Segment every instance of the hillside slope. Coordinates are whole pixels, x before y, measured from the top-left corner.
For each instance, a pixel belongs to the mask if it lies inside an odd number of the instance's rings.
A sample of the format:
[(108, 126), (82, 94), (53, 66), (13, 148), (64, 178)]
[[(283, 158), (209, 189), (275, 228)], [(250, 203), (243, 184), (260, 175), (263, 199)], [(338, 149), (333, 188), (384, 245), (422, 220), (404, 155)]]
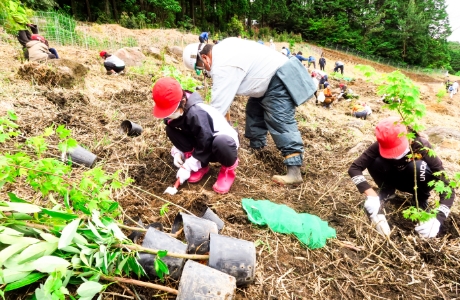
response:
[[(460, 232), (458, 226), (460, 219), (457, 202), (439, 239), (427, 240), (419, 238), (414, 232), (412, 223), (403, 219), (401, 213), (410, 196), (400, 193), (394, 201), (387, 203), (389, 223), (392, 229), (391, 239), (387, 241), (372, 229), (362, 208), (364, 200), (348, 177), (347, 168), (365, 147), (375, 140), (373, 133), (377, 121), (391, 114), (382, 107), (373, 84), (367, 82), (353, 69), (354, 65), (366, 61), (334, 51), (324, 50), (329, 69), (338, 58), (346, 62), (345, 74), (356, 79), (351, 88), (360, 95), (360, 100), (368, 102), (375, 113), (366, 121), (359, 120), (348, 115), (350, 102), (338, 102), (330, 111), (315, 105), (314, 99), (298, 108), (296, 116), (305, 145), (304, 185), (288, 189), (274, 184), (270, 179), (272, 175), (285, 171), (282, 159), (270, 138), (268, 147), (261, 153), (253, 155), (244, 136), (246, 98), (238, 96), (231, 108), (232, 121), (237, 125), (241, 140), (240, 159), (236, 180), (229, 195), (217, 195), (212, 189), (219, 167), (213, 164), (209, 173), (199, 184), (184, 184), (177, 195), (166, 198), (196, 213), (206, 205), (211, 207), (226, 223), (223, 234), (252, 241), (258, 241), (257, 254), (256, 283), (238, 291), (237, 299), (395, 299), (399, 298), (448, 299), (459, 297), (457, 292), (460, 267), (458, 256)], [(0, 110), (2, 115), (12, 108), (17, 112), (22, 133), (28, 137), (37, 135), (52, 124), (67, 124), (77, 141), (98, 155), (98, 164), (110, 172), (118, 170), (135, 180), (134, 184), (148, 192), (159, 195), (175, 181), (175, 170), (170, 153), (171, 143), (166, 139), (163, 122), (152, 117), (151, 78), (147, 69), (135, 72), (129, 70), (126, 76), (106, 76), (97, 51), (71, 47), (57, 47), (61, 56), (84, 64), (90, 70), (77, 86), (71, 89), (40, 85), (19, 78), (17, 72), (22, 63), (16, 58), (20, 48), (14, 40), (0, 41)], [(303, 247), (294, 237), (275, 233), (268, 229), (251, 225), (241, 206), (241, 198), (265, 199), (288, 205), (297, 211), (318, 215), (337, 230), (337, 239), (329, 241), (325, 248), (312, 251)], [(452, 100), (445, 99), (438, 103), (434, 95), (441, 87), (442, 78), (410, 75), (420, 85), (423, 100), (429, 109), (425, 122), (426, 128), (445, 127), (457, 130), (460, 111), (460, 94)], [(172, 207), (164, 217), (159, 212), (162, 202), (139, 190), (128, 189), (123, 193), (118, 194), (117, 199), (128, 216), (142, 219), (143, 223), (161, 222), (168, 229), (178, 210)], [(165, 46), (193, 42), (196, 37), (189, 35), (182, 36), (178, 31), (130, 31), (110, 24), (110, 30), (119, 30), (134, 36), (148, 36), (149, 43), (141, 46), (154, 46), (161, 49)], [(449, 172), (460, 171), (460, 141), (452, 136), (433, 141)], [(126, 118), (144, 126), (144, 132), (140, 137), (130, 138), (120, 134), (118, 127)], [(157, 72), (162, 62), (148, 56), (145, 65)], [(144, 289), (140, 291), (148, 300), (152, 295), (152, 291)], [(33, 197), (30, 191), (21, 191), (24, 198)], [(158, 44), (151, 43), (151, 34), (158, 38)], [(392, 70), (377, 66), (377, 71), (385, 72)], [(177, 282), (167, 282), (169, 286), (177, 287)], [(178, 68), (184, 70), (180, 63), (173, 64)], [(338, 81), (332, 81), (333, 86), (338, 87)], [(111, 286), (116, 292), (120, 287)], [(306, 45), (297, 48), (309, 49)]]

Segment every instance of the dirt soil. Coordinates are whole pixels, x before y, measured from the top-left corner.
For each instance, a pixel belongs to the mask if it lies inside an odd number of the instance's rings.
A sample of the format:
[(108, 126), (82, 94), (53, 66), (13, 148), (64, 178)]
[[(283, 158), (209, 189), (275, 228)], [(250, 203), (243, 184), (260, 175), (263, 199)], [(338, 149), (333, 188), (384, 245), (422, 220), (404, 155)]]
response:
[[(237, 125), (241, 142), (236, 180), (229, 194), (219, 195), (212, 190), (220, 166), (211, 163), (211, 170), (199, 184), (183, 184), (175, 196), (163, 195), (164, 189), (174, 184), (176, 171), (170, 154), (171, 144), (167, 139), (162, 121), (152, 117), (151, 75), (128, 71), (126, 76), (106, 76), (96, 50), (57, 46), (60, 56), (81, 63), (88, 71), (81, 81), (71, 88), (56, 87), (52, 85), (38, 85), (17, 75), (23, 64), (12, 58), (20, 51), (17, 41), (4, 39), (0, 44), (0, 113), (13, 109), (18, 113), (21, 130), (25, 136), (36, 136), (52, 124), (66, 124), (78, 141), (98, 156), (97, 164), (110, 172), (121, 170), (124, 175), (134, 179), (134, 184), (141, 189), (128, 188), (115, 195), (128, 217), (142, 220), (144, 224), (161, 222), (167, 232), (179, 210), (172, 206), (166, 215), (160, 216), (159, 211), (163, 202), (151, 194), (163, 197), (197, 214), (207, 205), (226, 223), (222, 234), (257, 242), (256, 283), (237, 290), (237, 299), (457, 299), (460, 270), (459, 216), (457, 202), (438, 239), (420, 239), (414, 232), (414, 224), (403, 219), (401, 212), (407, 205), (408, 195), (400, 194), (385, 206), (392, 232), (389, 240), (385, 240), (371, 227), (363, 209), (364, 196), (360, 195), (347, 174), (347, 169), (360, 152), (374, 141), (373, 131), (378, 120), (390, 115), (389, 111), (383, 109), (374, 85), (368, 82), (352, 69), (354, 64), (363, 63), (361, 59), (330, 50), (324, 52), (330, 68), (336, 58), (346, 62), (345, 72), (356, 79), (352, 87), (362, 100), (370, 104), (374, 113), (366, 122), (349, 116), (349, 102), (337, 102), (330, 111), (315, 105), (314, 99), (298, 108), (296, 116), (305, 145), (303, 185), (287, 188), (276, 185), (270, 179), (273, 175), (285, 172), (281, 157), (270, 137), (267, 147), (260, 153), (252, 154), (244, 137), (246, 97), (237, 97), (231, 108), (232, 119)], [(296, 237), (276, 233), (267, 228), (251, 225), (241, 205), (241, 198), (266, 199), (289, 206), (297, 211), (318, 215), (337, 230), (337, 239), (331, 239), (323, 249), (310, 250), (300, 244)], [(427, 127), (440, 126), (458, 129), (459, 105), (460, 96), (456, 95), (453, 101), (446, 99), (438, 103), (434, 97), (441, 86), (442, 78), (409, 74), (420, 86), (423, 99), (429, 110), (425, 122)], [(122, 135), (118, 129), (122, 121), (129, 119), (145, 128), (143, 134), (135, 139)], [(166, 43), (177, 44), (183, 39), (178, 32), (156, 30), (155, 34), (163, 44), (151, 44), (161, 49)], [(155, 296), (168, 300), (166, 295), (156, 295), (155, 291), (135, 288), (144, 300)], [(128, 31), (130, 35), (148, 35), (148, 31), (130, 31), (110, 24), (110, 31)], [(449, 172), (459, 171), (459, 160), (446, 163)], [(128, 295), (125, 289), (112, 285), (108, 291)], [(390, 72), (392, 68), (385, 66), (376, 66), (378, 72)], [(104, 299), (125, 299), (111, 294), (104, 294)], [(185, 42), (193, 42), (192, 36), (184, 36)], [(177, 288), (178, 283), (169, 281), (167, 285)], [(147, 58), (153, 66), (157, 62), (151, 57)], [(333, 87), (338, 88), (338, 81), (331, 81)]]

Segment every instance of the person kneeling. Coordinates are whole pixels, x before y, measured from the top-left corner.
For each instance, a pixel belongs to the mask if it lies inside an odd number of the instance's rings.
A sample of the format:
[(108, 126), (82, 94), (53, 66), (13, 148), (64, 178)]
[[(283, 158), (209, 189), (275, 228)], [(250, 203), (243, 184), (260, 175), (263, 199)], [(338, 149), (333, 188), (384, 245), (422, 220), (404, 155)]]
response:
[(110, 54), (105, 51), (101, 51), (100, 53), (100, 57), (104, 59), (104, 66), (107, 72), (107, 75), (115, 75), (124, 74), (125, 64), (125, 62), (116, 56)]
[[(375, 129), (377, 141), (373, 144), (358, 158), (353, 162), (348, 171), (349, 175), (359, 191), (367, 196), (364, 206), (369, 216), (379, 233), (389, 236), (390, 231), (385, 215), (381, 213), (381, 202), (393, 198), (396, 190), (412, 194), (412, 204), (415, 205), (415, 193), (417, 193), (417, 198), (420, 208), (427, 209), (430, 192), (434, 187), (429, 184), (433, 180), (442, 180), (447, 187), (449, 183), (444, 175), (444, 168), (439, 157), (429, 155), (428, 151), (433, 148), (430, 143), (415, 132), (415, 138), (409, 141), (406, 135), (407, 131), (406, 126), (400, 123), (399, 117), (389, 117), (379, 122)], [(455, 191), (450, 194), (440, 193), (440, 203), (436, 217), (421, 223), (414, 230), (422, 237), (429, 238), (436, 237), (441, 226), (448, 216), (455, 197)], [(379, 195), (374, 191), (362, 173), (366, 168), (380, 190)], [(416, 177), (416, 189), (414, 189), (414, 177)], [(435, 173), (442, 173), (438, 178)], [(413, 154), (411, 154), (410, 147), (412, 148)], [(416, 161), (414, 165), (413, 157)]]
[(171, 154), (174, 158), (174, 165), (179, 168), (176, 176), (182, 185), (187, 179), (189, 183), (198, 183), (209, 170), (208, 163), (213, 162), (221, 163), (221, 168), (213, 188), (215, 192), (222, 194), (229, 192), (236, 175), (235, 170), (238, 165), (237, 151), (239, 146), (239, 142), (237, 133), (226, 120), (224, 116), (211, 106), (204, 104), (200, 94), (182, 90), (178, 81), (172, 78), (166, 77), (158, 80), (153, 87), (152, 94), (155, 105), (153, 111), (153, 115), (158, 118), (163, 118), (166, 125), (166, 134), (174, 146), (171, 150)]

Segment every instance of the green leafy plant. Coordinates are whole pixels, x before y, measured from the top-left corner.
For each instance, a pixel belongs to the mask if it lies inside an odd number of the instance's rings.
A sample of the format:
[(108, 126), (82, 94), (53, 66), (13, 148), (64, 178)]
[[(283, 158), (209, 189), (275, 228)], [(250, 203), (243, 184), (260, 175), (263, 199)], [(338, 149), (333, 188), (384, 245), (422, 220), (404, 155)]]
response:
[[(401, 119), (402, 124), (413, 129), (413, 131), (408, 130), (406, 137), (410, 140), (415, 139), (415, 133), (425, 129), (420, 121), (424, 116), (426, 112), (426, 107), (420, 100), (420, 92), (418, 87), (407, 77), (399, 71), (395, 71), (391, 73), (380, 76), (373, 81), (378, 84), (378, 95), (386, 95), (388, 102), (385, 107), (398, 113)], [(437, 210), (435, 209), (427, 212), (419, 208), (417, 193), (414, 193), (416, 206), (407, 209), (403, 211), (403, 217), (408, 218), (414, 221), (424, 222), (436, 216)], [(372, 80), (377, 74), (371, 66), (358, 65), (354, 67), (361, 71), (368, 78)], [(411, 144), (409, 144), (410, 153), (406, 156), (413, 161), (414, 167), (414, 191), (417, 191), (416, 166), (416, 161), (418, 154), (414, 152)]]
[(163, 216), (169, 212), (169, 206), (170, 204), (168, 203), (166, 203), (162, 205), (160, 209), (160, 216)]
[(439, 103), (441, 102), (443, 98), (447, 95), (447, 92), (445, 88), (441, 88), (436, 95), (437, 101)]
[(163, 76), (156, 76), (151, 79), (155, 83), (159, 78), (164, 77), (172, 77), (174, 78), (180, 83), (183, 90), (195, 91), (196, 87), (200, 85), (200, 82), (193, 78), (189, 75), (185, 76), (178, 70), (173, 66), (167, 65), (168, 66), (163, 66), (161, 70), (161, 75)]
[(168, 252), (165, 250), (160, 250), (162, 251), (158, 251), (157, 255), (154, 261), (154, 265), (155, 269), (157, 275), (161, 281), (164, 281), (164, 276), (169, 274), (169, 270), (165, 262), (160, 259), (166, 256)]

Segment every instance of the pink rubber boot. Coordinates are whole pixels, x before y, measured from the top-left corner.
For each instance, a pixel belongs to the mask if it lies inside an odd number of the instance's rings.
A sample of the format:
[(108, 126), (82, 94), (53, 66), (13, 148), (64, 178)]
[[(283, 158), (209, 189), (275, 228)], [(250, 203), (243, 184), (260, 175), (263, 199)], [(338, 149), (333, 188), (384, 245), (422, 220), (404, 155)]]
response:
[(237, 168), (238, 164), (238, 158), (235, 163), (231, 166), (229, 167), (221, 166), (220, 172), (219, 172), (216, 183), (213, 185), (213, 189), (216, 193), (223, 194), (228, 193), (235, 179), (236, 175), (235, 169)]
[(198, 171), (194, 172), (192, 171), (189, 179), (188, 180), (189, 183), (196, 183), (200, 181), (204, 176), (206, 174), (209, 172), (209, 166), (206, 166), (206, 167), (198, 169)]

